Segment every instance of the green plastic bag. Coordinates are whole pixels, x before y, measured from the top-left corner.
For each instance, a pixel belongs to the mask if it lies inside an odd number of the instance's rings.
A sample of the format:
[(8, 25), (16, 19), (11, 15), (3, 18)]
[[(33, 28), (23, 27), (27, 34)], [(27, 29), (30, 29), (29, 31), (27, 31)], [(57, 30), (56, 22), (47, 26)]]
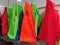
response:
[(35, 20), (35, 24), (36, 28), (35, 26), (36, 34), (37, 37), (39, 30), (42, 20), (42, 15), (40, 15), (39, 11), (36, 5), (34, 4), (32, 4), (34, 15)]
[(8, 36), (10, 39), (14, 39), (14, 41), (17, 33), (18, 28), (18, 24), (20, 12), (21, 10), (20, 11), (21, 7), (17, 4), (14, 4), (12, 8), (13, 9), (8, 9), (8, 19), (9, 27)]

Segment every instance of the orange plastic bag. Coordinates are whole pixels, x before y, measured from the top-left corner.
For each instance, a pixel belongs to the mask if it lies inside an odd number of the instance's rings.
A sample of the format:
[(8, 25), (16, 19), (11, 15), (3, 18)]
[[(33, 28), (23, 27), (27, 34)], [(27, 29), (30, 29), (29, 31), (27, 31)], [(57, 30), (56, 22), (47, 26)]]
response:
[(35, 44), (37, 40), (36, 40), (35, 27), (35, 23), (34, 19), (32, 6), (28, 3), (26, 1), (24, 9), (24, 15), (22, 25), (21, 31), (20, 40), (22, 42), (26, 42), (30, 43)]

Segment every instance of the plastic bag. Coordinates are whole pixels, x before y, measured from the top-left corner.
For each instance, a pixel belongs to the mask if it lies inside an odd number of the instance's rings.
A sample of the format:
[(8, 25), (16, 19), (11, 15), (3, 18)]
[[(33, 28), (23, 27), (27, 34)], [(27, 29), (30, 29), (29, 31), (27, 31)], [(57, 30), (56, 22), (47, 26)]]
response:
[[(59, 31), (60, 29), (60, 14), (59, 16)], [(58, 45), (60, 45), (60, 40), (59, 38)]]
[(4, 12), (2, 16), (2, 35), (5, 36), (7, 35), (8, 31), (8, 18), (7, 7), (5, 7), (4, 10)]
[(2, 33), (2, 17), (1, 19), (2, 15), (0, 12), (0, 37)]
[[(20, 6), (18, 4), (14, 4), (12, 10), (8, 10), (9, 12), (9, 27), (8, 36), (10, 39), (14, 39), (14, 41), (18, 30), (18, 25), (20, 12)], [(11, 14), (11, 15), (10, 16), (10, 14)]]
[(19, 40), (20, 39), (20, 35), (22, 23), (23, 17), (23, 11), (22, 11), (19, 17), (19, 20), (18, 29), (15, 40)]
[(42, 19), (42, 15), (40, 14), (38, 9), (36, 5), (34, 4), (32, 4), (34, 15), (35, 20), (35, 24), (36, 36), (38, 35), (39, 29), (41, 25)]
[(46, 9), (45, 10), (45, 14), (43, 19), (41, 28), (39, 34), (38, 38), (42, 40), (48, 44), (53, 45), (55, 45), (55, 41), (57, 41), (58, 40), (60, 36), (59, 23), (59, 16), (57, 10), (55, 8), (54, 4), (49, 0), (47, 0)]
[(21, 31), (20, 40), (22, 42), (26, 42), (30, 43), (35, 44), (37, 40), (36, 40), (35, 27), (35, 23), (34, 19), (32, 6), (28, 3), (26, 1), (24, 9), (24, 15), (22, 25)]

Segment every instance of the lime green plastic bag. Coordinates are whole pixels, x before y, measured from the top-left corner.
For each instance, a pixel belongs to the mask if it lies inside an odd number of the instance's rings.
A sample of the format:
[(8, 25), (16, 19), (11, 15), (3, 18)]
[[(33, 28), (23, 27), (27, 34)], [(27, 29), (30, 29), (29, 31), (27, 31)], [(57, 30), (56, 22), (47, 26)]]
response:
[(8, 19), (9, 27), (8, 36), (10, 39), (14, 39), (14, 41), (17, 33), (18, 28), (18, 24), (20, 12), (21, 7), (17, 4), (14, 4), (12, 8), (13, 9), (8, 9)]
[(42, 20), (42, 15), (40, 15), (39, 11), (36, 5), (34, 4), (32, 4), (34, 15), (35, 20), (35, 24), (36, 28), (35, 27), (36, 33), (36, 37), (38, 34), (39, 30)]
[(8, 8), (8, 20), (9, 28), (12, 20), (12, 16), (11, 16), (13, 11), (12, 10), (11, 8)]

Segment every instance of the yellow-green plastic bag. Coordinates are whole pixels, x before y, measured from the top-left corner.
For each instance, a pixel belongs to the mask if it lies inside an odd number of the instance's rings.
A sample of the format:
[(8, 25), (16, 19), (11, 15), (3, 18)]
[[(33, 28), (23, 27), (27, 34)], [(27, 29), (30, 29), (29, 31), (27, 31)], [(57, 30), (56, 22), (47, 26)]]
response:
[(32, 3), (33, 11), (34, 12), (35, 24), (36, 36), (37, 37), (39, 30), (42, 20), (42, 15), (40, 14), (38, 9), (36, 5)]
[(60, 45), (60, 39), (58, 42), (58, 45)]

